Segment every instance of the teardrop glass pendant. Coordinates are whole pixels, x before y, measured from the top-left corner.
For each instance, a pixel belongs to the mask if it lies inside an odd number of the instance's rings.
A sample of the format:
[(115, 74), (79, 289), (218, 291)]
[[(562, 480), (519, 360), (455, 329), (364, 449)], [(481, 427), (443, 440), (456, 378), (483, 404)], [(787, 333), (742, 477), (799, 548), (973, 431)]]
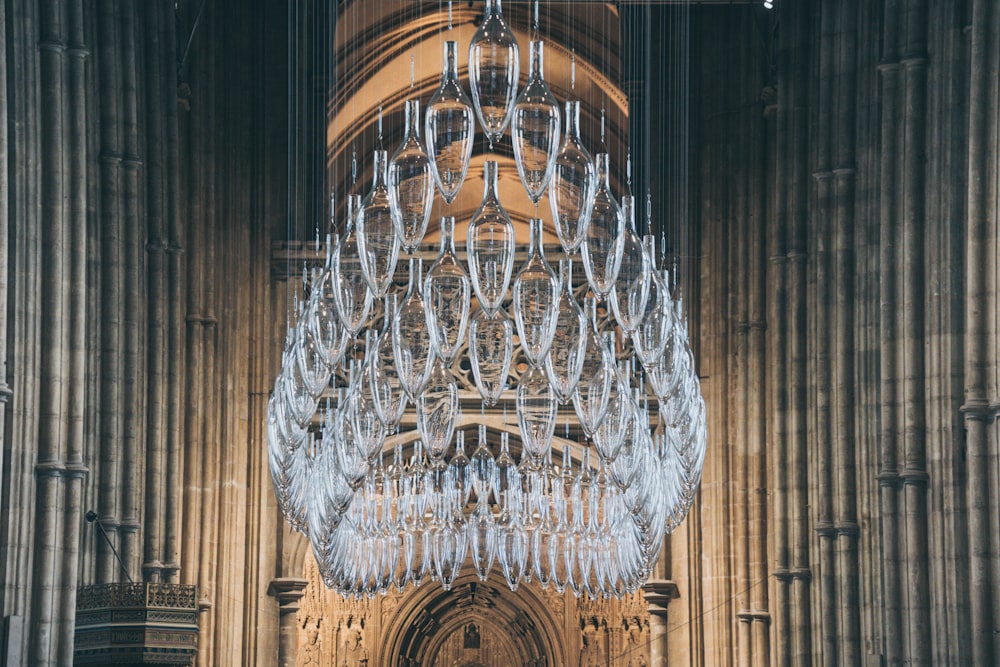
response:
[(622, 244), (621, 260), (615, 282), (615, 286), (611, 293), (611, 305), (616, 320), (627, 335), (631, 335), (638, 327), (645, 312), (646, 303), (649, 297), (652, 268), (641, 239), (635, 229), (635, 208), (633, 196), (627, 195), (622, 197), (622, 211), (625, 222)]
[(485, 186), (482, 204), (473, 216), (468, 228), (466, 246), (469, 265), (473, 286), (481, 308), (490, 313), (495, 313), (501, 306), (512, 276), (515, 256), (515, 231), (509, 216), (500, 203), (498, 196), (498, 163), (490, 160), (484, 163), (484, 176)]
[(459, 500), (459, 504), (462, 508), (469, 502), (473, 485), (472, 479), (473, 473), (470, 461), (465, 453), (464, 440), (464, 432), (458, 429), (455, 434), (455, 453), (449, 462), (448, 466), (456, 481)]
[(434, 177), (430, 159), (420, 140), (420, 104), (418, 100), (407, 100), (405, 104), (405, 132), (404, 139), (390, 161), (387, 172), (389, 199), (397, 236), (406, 253), (414, 253), (424, 238), (432, 211), (434, 199)]
[(545, 82), (543, 74), (543, 41), (535, 40), (530, 43), (530, 66), (527, 84), (515, 103), (511, 128), (511, 135), (515, 160), (522, 183), (532, 201), (537, 204), (550, 181), (560, 143), (560, 116), (558, 103)]
[(582, 253), (588, 280), (594, 292), (601, 298), (605, 298), (614, 287), (620, 264), (623, 241), (624, 224), (621, 211), (611, 191), (609, 179), (609, 159), (607, 153), (598, 153), (597, 161), (598, 186), (594, 196), (590, 219), (582, 248)]
[[(669, 278), (666, 271), (654, 272), (649, 285), (649, 293), (639, 325), (632, 335), (633, 348), (647, 371), (658, 363), (668, 342), (673, 324), (673, 302), (670, 297), (668, 284)], [(655, 242), (652, 236), (648, 236), (644, 239), (648, 252)]]
[(392, 337), (391, 323), (398, 310), (396, 294), (389, 294), (386, 306), (386, 327), (369, 348), (368, 377), (378, 417), (388, 430), (395, 432), (407, 406), (407, 400), (402, 381), (396, 368)]
[(558, 405), (557, 398), (544, 372), (533, 366), (520, 377), (516, 394), (516, 409), (520, 433), (525, 450), (535, 462), (540, 462), (549, 451), (556, 424)]
[(516, 325), (521, 345), (530, 364), (537, 367), (541, 366), (552, 342), (557, 321), (560, 286), (559, 278), (545, 259), (543, 252), (542, 220), (533, 218), (530, 222), (530, 236), (529, 257), (514, 281), (513, 298)]
[(474, 139), (474, 120), (471, 102), (461, 86), (458, 78), (457, 41), (445, 41), (444, 60), (444, 69), (441, 86), (431, 98), (426, 111), (425, 138), (435, 180), (445, 201), (449, 204), (453, 202), (464, 181), (470, 161)]
[(490, 494), (497, 485), (497, 476), (496, 461), (487, 446), (487, 438), (485, 425), (480, 424), (478, 428), (478, 445), (470, 459), (473, 472), (473, 482), (475, 489), (478, 503), (488, 506)]
[(373, 294), (379, 298), (384, 297), (393, 281), (400, 245), (393, 220), (385, 175), (388, 161), (387, 151), (377, 149), (374, 153), (373, 174), (373, 185), (366, 197), (357, 216), (358, 240), (362, 271)]
[(333, 259), (339, 239), (327, 237), (327, 262), (318, 280), (314, 285), (310, 299), (310, 329), (317, 344), (319, 352), (327, 366), (332, 370), (342, 359), (348, 340), (348, 333), (338, 317), (335, 293), (337, 285), (333, 268)]
[(494, 406), (507, 386), (513, 354), (513, 326), (507, 314), (501, 309), (492, 314), (480, 308), (473, 317), (469, 329), (469, 353), (475, 384), (486, 406)]
[(565, 139), (555, 160), (548, 196), (557, 234), (564, 251), (569, 254), (575, 253), (583, 242), (590, 219), (590, 209), (597, 184), (596, 170), (589, 153), (583, 146), (579, 129), (580, 101), (566, 101), (565, 106), (566, 128)]
[[(356, 436), (350, 414), (351, 408), (345, 405), (337, 414), (334, 429), (336, 436), (334, 440), (337, 453), (338, 470), (351, 488), (357, 490), (362, 483), (370, 467), (366, 453), (362, 450)], [(345, 403), (352, 402), (345, 399)]]
[(350, 414), (351, 424), (358, 447), (369, 462), (373, 462), (381, 449), (386, 437), (386, 428), (378, 416), (370, 385), (364, 373), (360, 371), (355, 387), (352, 391), (353, 395), (351, 401)]
[(560, 403), (565, 403), (570, 400), (583, 370), (587, 340), (587, 319), (573, 295), (572, 274), (572, 260), (560, 260), (560, 272), (562, 287), (559, 299), (557, 319), (553, 341), (545, 358), (545, 372)]
[(607, 463), (613, 462), (624, 444), (624, 438), (632, 413), (632, 408), (630, 391), (622, 378), (618, 377), (615, 381), (611, 383), (607, 408), (594, 433), (593, 440), (597, 451), (603, 461)]
[(487, 580), (494, 561), (497, 547), (497, 539), (495, 521), (485, 501), (480, 499), (475, 510), (470, 517), (467, 523), (468, 542), (477, 575), (482, 582)]
[(332, 263), (334, 275), (336, 309), (343, 325), (352, 335), (356, 334), (367, 319), (371, 307), (372, 297), (360, 260), (359, 239), (355, 224), (355, 218), (361, 206), (360, 195), (349, 195), (347, 207), (347, 219), (344, 231), (336, 248)]
[(476, 114), (491, 145), (499, 141), (511, 117), (517, 92), (519, 72), (519, 47), (515, 34), (505, 21), (502, 14), (501, 0), (486, 0), (484, 19), (470, 41), (468, 58), (470, 87)]
[(429, 455), (433, 461), (440, 461), (450, 444), (457, 420), (459, 405), (458, 388), (455, 379), (441, 359), (435, 358), (430, 375), (424, 389), (416, 401), (418, 430), (423, 439)]
[[(573, 402), (577, 416), (586, 435), (592, 437), (607, 409), (611, 384), (615, 379), (615, 365), (608, 346), (609, 342), (604, 339), (591, 321), (587, 328), (584, 367), (573, 396)], [(596, 306), (593, 299), (587, 299), (592, 319)]]
[(408, 291), (392, 323), (393, 353), (397, 371), (403, 387), (410, 401), (416, 401), (427, 380), (430, 371), (433, 353), (431, 340), (426, 324), (426, 309), (419, 285), (422, 280), (422, 259), (411, 259), (409, 267), (410, 278)]
[(455, 254), (454, 241), (454, 217), (444, 217), (441, 221), (441, 247), (439, 255), (428, 272), (423, 284), (424, 299), (426, 303), (426, 321), (435, 353), (448, 365), (453, 361), (464, 340), (470, 311), (471, 281)]
[(299, 374), (304, 381), (306, 388), (317, 401), (330, 381), (330, 369), (325, 363), (320, 344), (313, 333), (314, 328), (311, 324), (314, 317), (315, 300), (311, 297), (296, 326), (295, 342), (293, 346), (295, 361), (298, 365)]
[(435, 573), (445, 591), (450, 590), (464, 561), (467, 550), (466, 534), (464, 525), (460, 525), (450, 517), (444, 524), (433, 531), (432, 538), (433, 557)]

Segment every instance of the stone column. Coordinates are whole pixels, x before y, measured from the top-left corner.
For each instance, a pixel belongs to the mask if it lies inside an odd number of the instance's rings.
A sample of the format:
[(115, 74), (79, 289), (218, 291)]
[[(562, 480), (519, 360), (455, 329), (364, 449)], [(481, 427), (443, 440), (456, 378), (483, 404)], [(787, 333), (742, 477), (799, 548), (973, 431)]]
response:
[(288, 577), (272, 579), (268, 589), (268, 595), (276, 598), (279, 604), (279, 626), (278, 659), (277, 666), (282, 667), (295, 667), (297, 650), (297, 612), (299, 608), (299, 600), (303, 597), (305, 588), (308, 583), (306, 579)]
[(645, 599), (649, 607), (650, 639), (650, 663), (652, 667), (663, 666), (667, 665), (668, 652), (667, 633), (668, 604), (671, 600), (679, 598), (677, 585), (671, 580), (651, 579), (642, 588)]
[(991, 341), (997, 338), (991, 315), (990, 299), (995, 297), (995, 280), (990, 280), (988, 268), (997, 252), (995, 213), (997, 164), (990, 148), (990, 137), (995, 137), (995, 101), (1000, 94), (995, 77), (988, 74), (996, 59), (995, 45), (1000, 31), (1000, 18), (994, 3), (981, 0), (973, 4), (969, 68), (970, 84), (967, 205), (965, 279), (967, 285), (965, 299), (965, 334), (964, 403), (962, 407), (967, 444), (969, 572), (972, 628), (972, 663), (993, 664), (1000, 653), (1000, 635), (995, 630), (998, 622), (995, 536), (995, 513), (991, 511), (997, 492), (994, 468), (997, 455), (990, 442), (998, 410), (992, 395), (996, 382), (990, 379)]

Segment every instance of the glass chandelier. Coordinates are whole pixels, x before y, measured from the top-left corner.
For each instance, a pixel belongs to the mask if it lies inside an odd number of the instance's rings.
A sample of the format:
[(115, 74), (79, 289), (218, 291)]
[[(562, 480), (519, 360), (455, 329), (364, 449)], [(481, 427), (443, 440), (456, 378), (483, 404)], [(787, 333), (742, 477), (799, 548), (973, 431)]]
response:
[[(519, 46), (502, 14), (500, 0), (487, 0), (484, 20), (469, 44), (469, 97), (458, 76), (457, 42), (445, 42), (443, 80), (421, 116), (419, 100), (405, 102), (405, 138), (392, 156), (375, 150), (373, 185), (365, 198), (350, 196), (339, 236), (328, 238), (325, 265), (308, 275), (307, 289), (287, 338), (267, 415), (268, 460), (278, 504), (289, 525), (307, 535), (326, 585), (345, 595), (370, 595), (432, 579), (448, 589), (465, 566), (484, 580), (497, 569), (513, 591), (525, 580), (592, 597), (631, 594), (648, 579), (665, 537), (687, 515), (700, 480), (706, 445), (705, 410), (681, 302), (670, 271), (656, 266), (656, 238), (637, 234), (633, 197), (616, 198), (611, 190), (607, 152), (591, 157), (580, 139), (578, 100), (567, 101), (562, 110), (544, 79), (542, 41), (531, 41), (528, 83), (518, 94)], [(428, 229), (435, 192), (449, 205), (460, 191), (468, 170), (477, 119), (492, 148), (509, 128), (518, 176), (533, 203), (548, 198), (563, 257), (555, 267), (546, 259), (542, 219), (531, 219), (528, 255), (518, 264), (514, 226), (499, 197), (497, 161), (485, 161), (483, 202), (470, 220), (440, 219), (440, 253), (428, 268), (415, 255)], [(512, 404), (516, 425), (497, 433), (461, 410), (471, 394), (485, 410)], [(585, 436), (579, 444), (556, 438), (561, 405)], [(455, 249), (455, 224), (468, 225), (464, 262)], [(408, 280), (397, 285), (397, 260), (407, 258)], [(524, 357), (528, 368), (513, 378), (514, 360)], [(470, 368), (474, 388), (453, 368)]]

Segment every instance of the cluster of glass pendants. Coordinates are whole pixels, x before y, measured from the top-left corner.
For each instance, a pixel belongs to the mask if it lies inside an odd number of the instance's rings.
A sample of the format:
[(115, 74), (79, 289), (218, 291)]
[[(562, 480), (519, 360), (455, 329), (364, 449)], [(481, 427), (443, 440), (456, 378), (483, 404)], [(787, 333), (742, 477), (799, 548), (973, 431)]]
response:
[[(457, 43), (446, 42), (443, 83), (427, 104), (421, 141), (419, 101), (405, 103), (406, 135), (394, 155), (375, 151), (372, 188), (364, 198), (350, 196), (339, 236), (328, 239), (326, 263), (306, 277), (307, 291), (288, 334), (267, 414), (268, 458), (278, 504), (286, 520), (309, 537), (325, 583), (345, 595), (370, 595), (432, 579), (449, 588), (463, 567), (472, 567), (484, 581), (496, 569), (514, 590), (525, 580), (590, 596), (622, 596), (646, 582), (666, 535), (687, 515), (700, 479), (706, 445), (705, 410), (680, 299), (672, 296), (670, 272), (656, 267), (654, 238), (637, 234), (633, 198), (616, 199), (610, 188), (608, 154), (591, 157), (580, 140), (578, 102), (566, 102), (563, 112), (544, 80), (542, 41), (531, 42), (528, 84), (518, 93), (519, 45), (496, 0), (487, 0), (485, 18), (469, 46), (470, 101), (458, 77)], [(499, 198), (497, 162), (485, 162), (483, 203), (469, 221), (440, 220), (440, 253), (427, 270), (415, 255), (428, 230), (435, 192), (449, 205), (459, 193), (468, 171), (477, 119), (492, 147), (509, 130), (520, 181), (536, 206), (547, 195), (563, 256), (555, 269), (545, 257), (542, 220), (531, 220), (527, 257), (517, 265), (515, 229)], [(462, 402), (512, 406), (516, 422), (494, 430), (462, 413)], [(560, 416), (571, 413), (584, 437), (577, 443), (556, 437)], [(455, 224), (468, 224), (464, 260), (455, 249)], [(408, 281), (398, 289), (397, 263), (401, 253), (408, 257)], [(471, 385), (455, 367), (471, 368)], [(468, 426), (479, 436), (465, 448)], [(514, 373), (521, 358), (527, 369)]]

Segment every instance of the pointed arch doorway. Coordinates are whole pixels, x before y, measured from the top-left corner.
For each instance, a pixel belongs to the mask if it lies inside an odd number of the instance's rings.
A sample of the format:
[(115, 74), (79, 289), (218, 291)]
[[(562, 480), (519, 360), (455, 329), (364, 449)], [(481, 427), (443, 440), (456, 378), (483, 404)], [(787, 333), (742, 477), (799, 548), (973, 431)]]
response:
[(568, 664), (561, 618), (556, 618), (542, 593), (532, 585), (522, 586), (515, 592), (510, 591), (502, 579), (493, 577), (483, 583), (473, 574), (462, 576), (448, 592), (435, 585), (421, 586), (403, 599), (393, 615), (383, 626), (386, 651), (384, 660), (375, 663), (383, 667), (441, 666), (456, 667), (536, 667)]

